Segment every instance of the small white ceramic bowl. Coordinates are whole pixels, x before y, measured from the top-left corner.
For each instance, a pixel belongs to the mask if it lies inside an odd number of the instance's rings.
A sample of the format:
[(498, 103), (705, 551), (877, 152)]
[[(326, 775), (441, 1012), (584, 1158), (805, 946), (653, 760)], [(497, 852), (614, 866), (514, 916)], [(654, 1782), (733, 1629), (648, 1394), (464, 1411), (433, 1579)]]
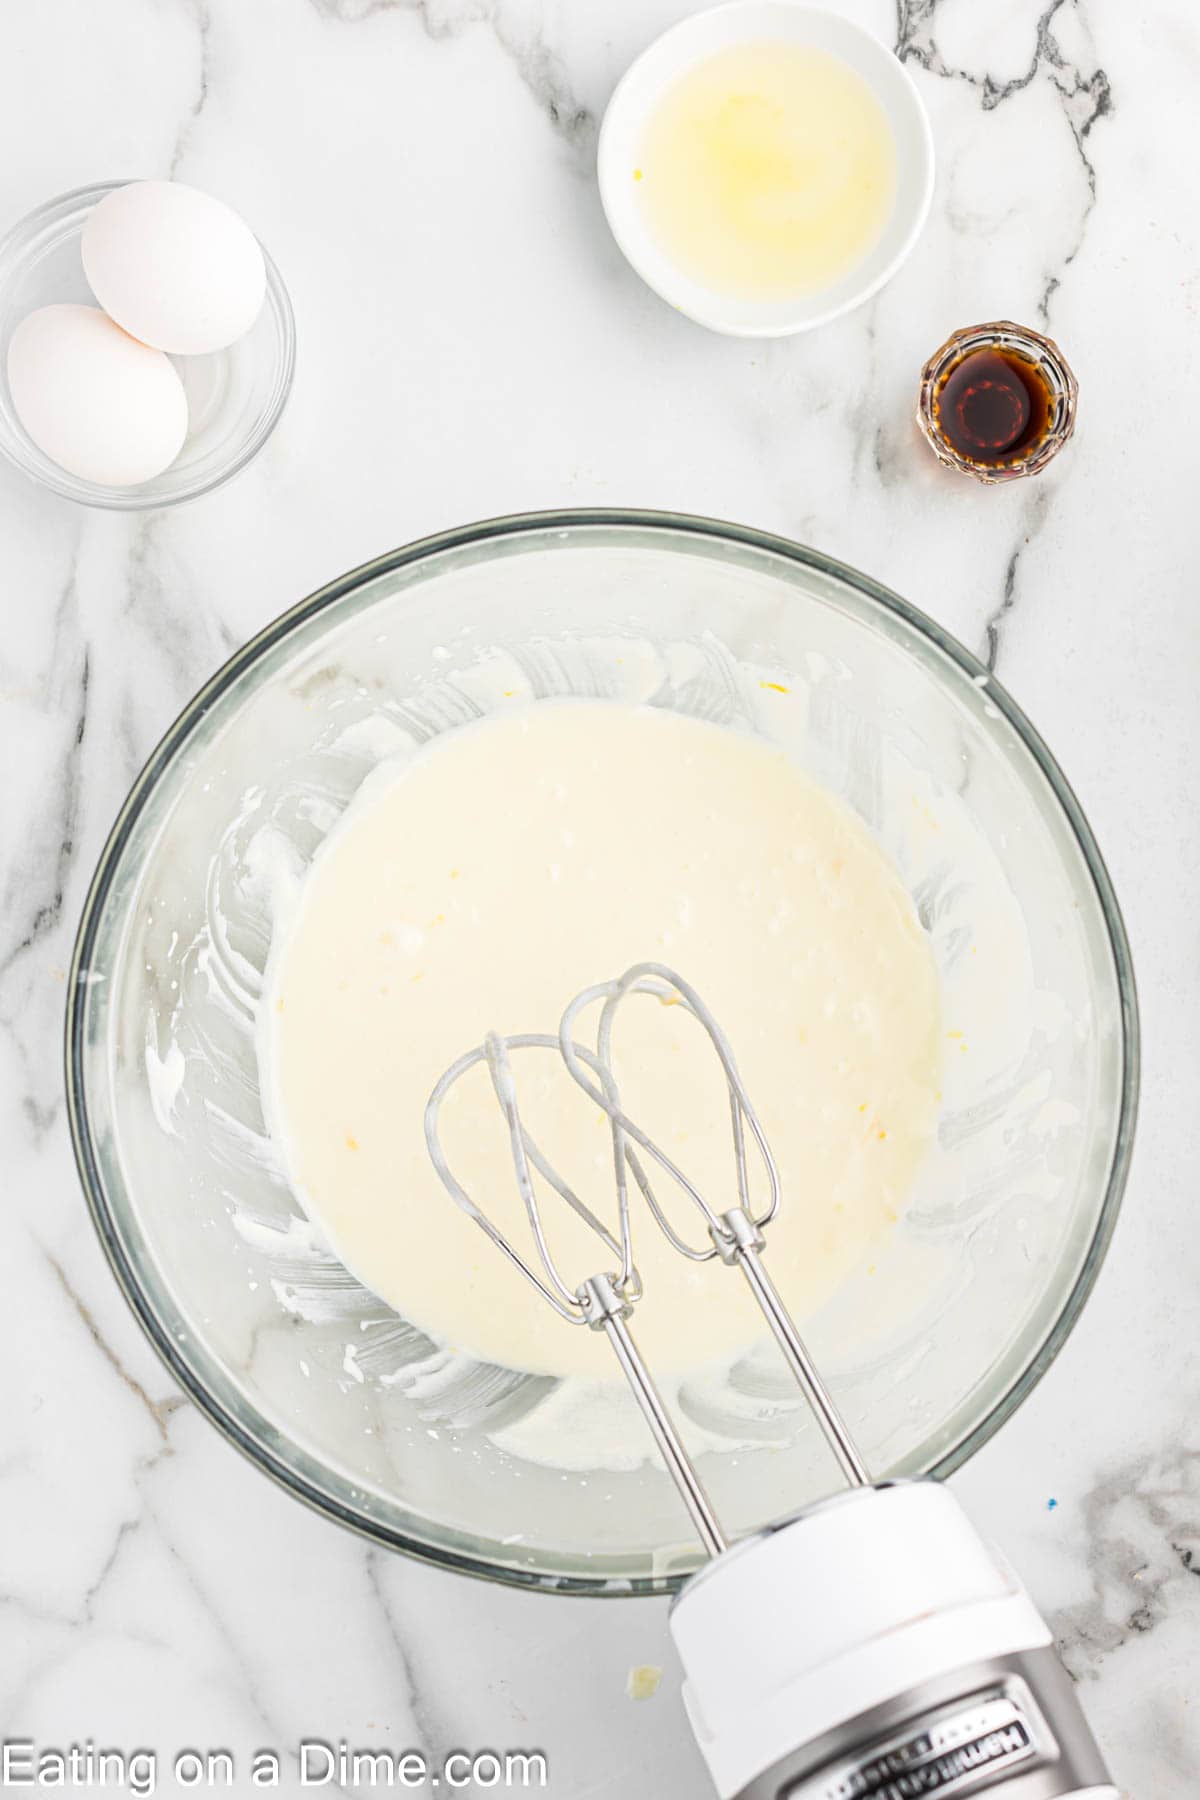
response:
[[(889, 49), (865, 29), (824, 8), (782, 0), (731, 0), (684, 20), (655, 40), (630, 67), (614, 92), (604, 117), (597, 150), (600, 197), (614, 238), (635, 270), (664, 300), (700, 324), (726, 334), (747, 337), (774, 337), (798, 333), (828, 322), (864, 302), (889, 280), (911, 252), (928, 214), (934, 184), (934, 142), (924, 106), (909, 75)], [(804, 295), (755, 301), (712, 291), (688, 275), (663, 250), (647, 222), (631, 175), (640, 158), (647, 122), (668, 89), (690, 68), (726, 48), (765, 41), (782, 41), (822, 50), (836, 57), (864, 79), (886, 112), (896, 144), (896, 191), (892, 211), (879, 237), (859, 262), (837, 282)]]

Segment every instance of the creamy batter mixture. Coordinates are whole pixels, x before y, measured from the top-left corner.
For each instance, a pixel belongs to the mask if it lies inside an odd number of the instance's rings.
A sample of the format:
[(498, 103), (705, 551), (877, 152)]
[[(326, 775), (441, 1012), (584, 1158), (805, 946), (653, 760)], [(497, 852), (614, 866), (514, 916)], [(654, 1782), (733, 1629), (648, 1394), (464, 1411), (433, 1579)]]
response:
[[(555, 1031), (564, 1003), (580, 988), (649, 958), (671, 963), (699, 989), (727, 1030), (781, 1168), (784, 1205), (770, 1236), (770, 1269), (801, 1320), (880, 1246), (902, 1210), (937, 1116), (941, 1032), (937, 974), (926, 938), (893, 867), (851, 813), (768, 743), (670, 711), (616, 702), (564, 700), (525, 704), (438, 738), (413, 758), (375, 773), (314, 860), (293, 923), (273, 952), (261, 1050), (270, 1123), (298, 1193), (351, 1272), (435, 1339), (516, 1370), (621, 1378), (602, 1337), (561, 1322), (448, 1198), (427, 1163), (422, 1124), (425, 1101), (442, 1068), (487, 1032)], [(711, 1052), (681, 1009), (631, 1000), (620, 1015), (616, 1063), (626, 1106), (721, 1207), (734, 1202), (727, 1104)], [(649, 1361), (667, 1375), (727, 1358), (764, 1334), (744, 1285), (718, 1264), (689, 1265), (636, 1213), (637, 1260), (647, 1288), (634, 1324)], [(515, 1063), (526, 1121), (550, 1157), (603, 1217), (614, 1212), (608, 1128), (549, 1053), (524, 1052)], [(450, 1095), (442, 1139), (460, 1180), (510, 1236), (528, 1244), (503, 1127), (486, 1075), (477, 1070)], [(611, 1260), (560, 1203), (545, 1197), (554, 1248), (573, 1282)]]

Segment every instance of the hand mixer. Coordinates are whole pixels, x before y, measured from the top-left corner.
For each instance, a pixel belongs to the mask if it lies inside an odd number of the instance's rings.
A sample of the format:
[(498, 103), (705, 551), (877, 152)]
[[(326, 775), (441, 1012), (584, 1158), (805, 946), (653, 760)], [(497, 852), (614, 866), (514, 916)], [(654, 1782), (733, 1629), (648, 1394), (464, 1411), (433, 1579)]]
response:
[[(424, 1131), (433, 1166), (450, 1194), (564, 1321), (605, 1333), (710, 1559), (673, 1602), (671, 1629), (685, 1672), (684, 1698), (691, 1724), (722, 1800), (912, 1800), (985, 1794), (1006, 1800), (1118, 1800), (1046, 1625), (1011, 1569), (981, 1540), (948, 1490), (932, 1480), (874, 1481), (762, 1262), (766, 1231), (782, 1204), (778, 1170), (722, 1029), (692, 986), (662, 964), (643, 963), (574, 997), (556, 1033), (488, 1037), (445, 1070), (427, 1105)], [(718, 1258), (746, 1279), (842, 1473), (848, 1489), (730, 1545), (627, 1323), (643, 1290), (634, 1262), (629, 1176), (656, 1225), (680, 1255), (697, 1262)], [(614, 1018), (623, 1001), (638, 995), (685, 1007), (712, 1043), (728, 1088), (738, 1204), (720, 1212), (623, 1108), (611, 1058)], [(610, 1120), (617, 1203), (617, 1228), (611, 1232), (544, 1155), (522, 1122), (510, 1052), (556, 1048), (568, 1073)], [(462, 1187), (447, 1162), (438, 1131), (441, 1104), (455, 1081), (484, 1062), (507, 1125), (514, 1171), (541, 1270), (520, 1253)], [(602, 1242), (612, 1263), (573, 1287), (564, 1277), (548, 1243), (534, 1172)], [(653, 1188), (650, 1164), (667, 1176), (704, 1220), (706, 1240), (695, 1246), (675, 1229)], [(749, 1137), (765, 1173), (766, 1198), (755, 1208), (746, 1160)], [(600, 1005), (594, 1050), (574, 1036), (582, 1014)]]

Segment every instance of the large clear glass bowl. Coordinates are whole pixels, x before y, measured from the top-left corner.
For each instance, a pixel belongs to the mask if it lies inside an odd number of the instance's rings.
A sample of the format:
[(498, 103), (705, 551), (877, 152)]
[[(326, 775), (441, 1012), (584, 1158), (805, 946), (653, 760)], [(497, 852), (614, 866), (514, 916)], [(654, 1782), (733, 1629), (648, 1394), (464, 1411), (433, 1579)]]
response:
[[(85, 908), (72, 977), (67, 1053), (70, 1112), (83, 1184), (103, 1243), (130, 1303), (178, 1382), (241, 1450), (296, 1495), (383, 1545), (514, 1584), (593, 1594), (671, 1589), (698, 1561), (677, 1496), (660, 1466), (562, 1470), (527, 1460), (508, 1429), (546, 1401), (549, 1383), (455, 1358), (380, 1306), (311, 1237), (265, 1136), (252, 1029), (268, 943), (271, 870), (298, 872), (399, 730), (422, 739), (474, 716), (472, 670), (500, 647), (538, 696), (601, 691), (615, 640), (655, 647), (663, 673), (651, 700), (771, 734), (784, 719), (794, 754), (856, 810), (896, 860), (926, 926), (971, 1056), (951, 1042), (939, 1142), (869, 1286), (855, 1280), (805, 1329), (875, 1473), (950, 1472), (992, 1434), (1046, 1370), (1077, 1317), (1113, 1231), (1131, 1146), (1137, 1081), (1137, 1018), (1128, 946), (1107, 874), (1079, 805), (1031, 724), (975, 659), (911, 606), (855, 571), (791, 543), (725, 524), (665, 515), (575, 511), (478, 524), (398, 550), (328, 586), (264, 630), (197, 695), (150, 759), (113, 830)], [(834, 1485), (816, 1430), (765, 1349), (735, 1370), (720, 1405), (679, 1394), (688, 1428), (706, 1431), (701, 1470), (730, 1533), (743, 1533), (810, 1501)], [(744, 670), (783, 672), (787, 706)], [(967, 966), (984, 944), (990, 971)]]

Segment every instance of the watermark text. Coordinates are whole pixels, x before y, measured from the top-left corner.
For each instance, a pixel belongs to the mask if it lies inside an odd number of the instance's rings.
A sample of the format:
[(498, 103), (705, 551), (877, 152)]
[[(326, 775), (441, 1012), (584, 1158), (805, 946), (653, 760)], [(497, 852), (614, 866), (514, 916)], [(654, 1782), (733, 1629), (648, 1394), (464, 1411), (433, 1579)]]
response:
[(30, 1739), (0, 1739), (0, 1791), (112, 1791), (131, 1794), (143, 1800), (155, 1793), (228, 1790), (245, 1778), (252, 1788), (351, 1789), (431, 1793), (435, 1791), (535, 1791), (547, 1788), (549, 1777), (546, 1755), (538, 1750), (455, 1750), (437, 1761), (419, 1750), (351, 1746), (342, 1740), (304, 1739), (288, 1750), (263, 1748), (240, 1760), (228, 1749), (183, 1748), (165, 1758), (152, 1748), (123, 1749), (87, 1742), (60, 1747), (39, 1746)]

